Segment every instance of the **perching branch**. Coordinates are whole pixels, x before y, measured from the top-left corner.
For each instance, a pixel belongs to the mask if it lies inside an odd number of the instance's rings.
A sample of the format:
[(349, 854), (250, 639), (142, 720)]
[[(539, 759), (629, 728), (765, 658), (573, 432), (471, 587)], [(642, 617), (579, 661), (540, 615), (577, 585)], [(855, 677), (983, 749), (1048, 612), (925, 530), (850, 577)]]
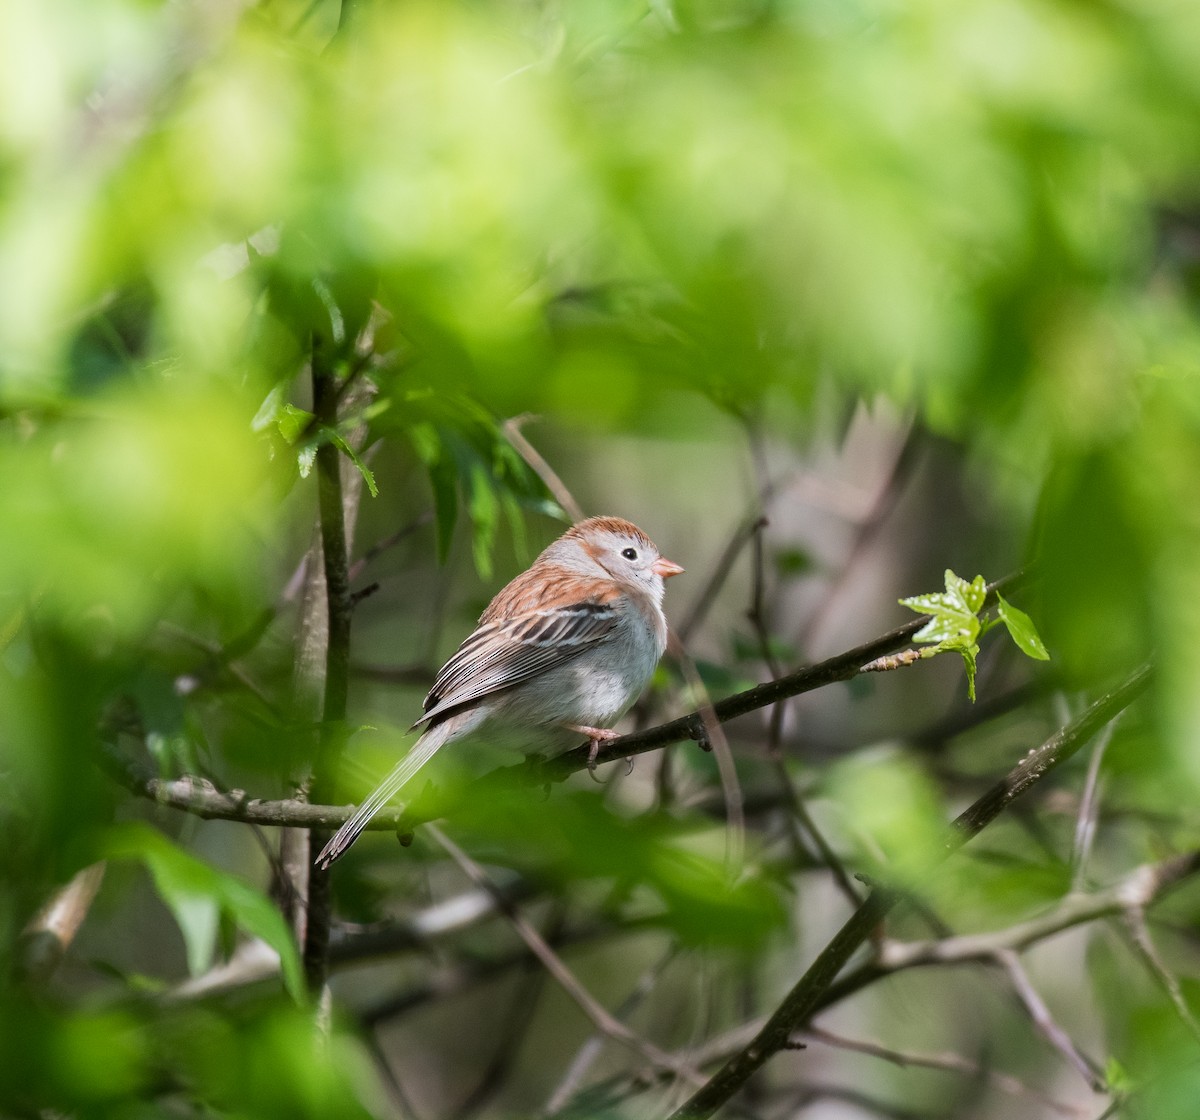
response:
[[(353, 814), (354, 807), (307, 803), (299, 799), (271, 800), (248, 797), (239, 791), (224, 793), (205, 780), (193, 777), (164, 781), (106, 744), (102, 761), (121, 784), (136, 794), (196, 815), (273, 826), (336, 828)], [(789, 698), (835, 682), (850, 680), (874, 660), (903, 646), (928, 619), (920, 616), (870, 642), (772, 681), (719, 700), (712, 707), (712, 715), (722, 724)], [(701, 741), (705, 734), (704, 714), (697, 710), (669, 722), (604, 743), (596, 755), (596, 764), (635, 756), (678, 741)], [(573, 773), (589, 768), (588, 747), (584, 745), (550, 760), (534, 759), (494, 771), (475, 782), (474, 791), (482, 794), (493, 782), (497, 788), (516, 782), (536, 786), (563, 781)], [(383, 810), (366, 827), (378, 831), (402, 831), (447, 813), (453, 806), (434, 797), (411, 811)], [(990, 596), (1021, 578), (1020, 573), (990, 586)]]
[[(825, 1002), (824, 998), (850, 957), (868, 938), (901, 897), (894, 891), (877, 887), (825, 947), (752, 1041), (732, 1058), (672, 1116), (672, 1120), (697, 1120), (708, 1117), (729, 1100), (770, 1057), (787, 1048), (793, 1035), (804, 1028)], [(949, 853), (978, 833), (1014, 799), (1074, 755), (1085, 743), (1143, 692), (1150, 679), (1150, 668), (1144, 665), (1116, 689), (1097, 701), (1078, 718), (1025, 757), (1001, 780), (956, 819), (945, 844)]]

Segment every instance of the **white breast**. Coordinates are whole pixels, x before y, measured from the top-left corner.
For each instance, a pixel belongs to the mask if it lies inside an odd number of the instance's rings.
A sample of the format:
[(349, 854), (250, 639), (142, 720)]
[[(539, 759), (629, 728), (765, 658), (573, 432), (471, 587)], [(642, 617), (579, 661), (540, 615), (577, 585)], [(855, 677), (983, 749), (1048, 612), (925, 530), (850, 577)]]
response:
[(609, 637), (558, 668), (527, 682), (510, 693), (501, 719), (515, 723), (544, 724), (568, 723), (598, 727), (609, 727), (625, 713), (645, 688), (665, 647), (665, 628), (661, 635), (649, 624), (640, 610), (630, 604)]

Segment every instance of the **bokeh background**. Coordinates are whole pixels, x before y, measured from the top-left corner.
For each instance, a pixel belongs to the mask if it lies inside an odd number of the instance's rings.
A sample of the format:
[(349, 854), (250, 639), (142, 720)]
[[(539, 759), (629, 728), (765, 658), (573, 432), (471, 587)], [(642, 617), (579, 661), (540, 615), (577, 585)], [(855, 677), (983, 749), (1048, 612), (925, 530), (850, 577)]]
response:
[[(112, 779), (111, 750), (164, 779), (188, 775), (262, 798), (290, 797), (312, 766), (319, 718), (305, 640), (316, 509), (315, 448), (341, 448), (355, 590), (348, 742), (337, 793), (351, 802), (399, 752), (428, 682), (494, 592), (566, 526), (565, 500), (514, 433), (521, 432), (584, 511), (632, 518), (689, 572), (670, 584), (666, 607), (705, 688), (670, 661), (628, 723), (646, 726), (875, 637), (912, 617), (896, 599), (941, 588), (944, 569), (992, 580), (1026, 570), (1013, 597), (1036, 621), (1052, 660), (1034, 664), (997, 633), (984, 638), (974, 706), (956, 655), (826, 688), (726, 727), (746, 813), (745, 854), (729, 878), (729, 802), (712, 757), (687, 744), (514, 800), (465, 806), (445, 827), (552, 942), (594, 996), (660, 1047), (690, 1055), (771, 1011), (848, 914), (851, 903), (789, 807), (796, 790), (849, 872), (900, 873), (912, 895), (885, 933), (906, 940), (1004, 928), (1197, 843), (1200, 825), (1200, 6), (1174, 0), (739, 0), (388, 2), (384, 0), (20, 0), (0, 8), (0, 849), (0, 1110), (18, 1116), (666, 1116), (689, 1088), (613, 1041), (568, 1073), (595, 1028), (531, 959), (505, 919), (429, 837), (367, 836), (334, 874), (332, 1026), (319, 1029), (299, 987), (280, 832), (158, 808)], [(776, 1058), (727, 1113), (764, 1117), (1193, 1117), (1200, 1086), (1195, 1020), (1200, 894), (1186, 884), (1151, 914), (1152, 957), (1116, 917), (1040, 940), (1019, 959), (1042, 1016), (1002, 969), (979, 963), (916, 970), (879, 981), (818, 1017), (829, 1036)], [(1079, 758), (960, 855), (915, 875), (909, 855), (1025, 753), (1149, 656), (1156, 665), (1151, 692), (1092, 756)], [(440, 762), (431, 780), (460, 787), (510, 757), (480, 748)], [(313, 353), (343, 388), (338, 423), (313, 418)], [(70, 882), (78, 921), (45, 956), (46, 905)], [(932, 1069), (886, 1059), (935, 1055)]]

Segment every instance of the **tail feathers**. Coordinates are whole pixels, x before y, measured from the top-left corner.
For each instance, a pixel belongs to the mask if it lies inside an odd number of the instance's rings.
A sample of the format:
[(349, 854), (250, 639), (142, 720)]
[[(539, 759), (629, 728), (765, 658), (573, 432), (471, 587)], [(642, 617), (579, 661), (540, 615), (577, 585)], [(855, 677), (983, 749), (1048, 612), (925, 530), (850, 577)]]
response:
[(433, 756), (449, 737), (449, 724), (441, 724), (424, 734), (408, 753), (359, 807), (355, 813), (342, 825), (321, 851), (315, 862), (318, 867), (326, 869), (346, 852), (364, 830), (371, 819), (390, 802), (393, 798)]

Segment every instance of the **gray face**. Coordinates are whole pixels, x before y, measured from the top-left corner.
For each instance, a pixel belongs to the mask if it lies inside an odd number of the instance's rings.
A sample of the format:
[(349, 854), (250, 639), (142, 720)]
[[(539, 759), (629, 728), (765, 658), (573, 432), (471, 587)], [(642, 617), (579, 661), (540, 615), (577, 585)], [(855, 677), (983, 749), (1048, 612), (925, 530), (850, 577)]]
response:
[(657, 549), (647, 541), (632, 536), (622, 535), (607, 535), (593, 543), (592, 554), (597, 561), (616, 581), (638, 587), (661, 602), (664, 590), (663, 580), (653, 567), (659, 556)]

